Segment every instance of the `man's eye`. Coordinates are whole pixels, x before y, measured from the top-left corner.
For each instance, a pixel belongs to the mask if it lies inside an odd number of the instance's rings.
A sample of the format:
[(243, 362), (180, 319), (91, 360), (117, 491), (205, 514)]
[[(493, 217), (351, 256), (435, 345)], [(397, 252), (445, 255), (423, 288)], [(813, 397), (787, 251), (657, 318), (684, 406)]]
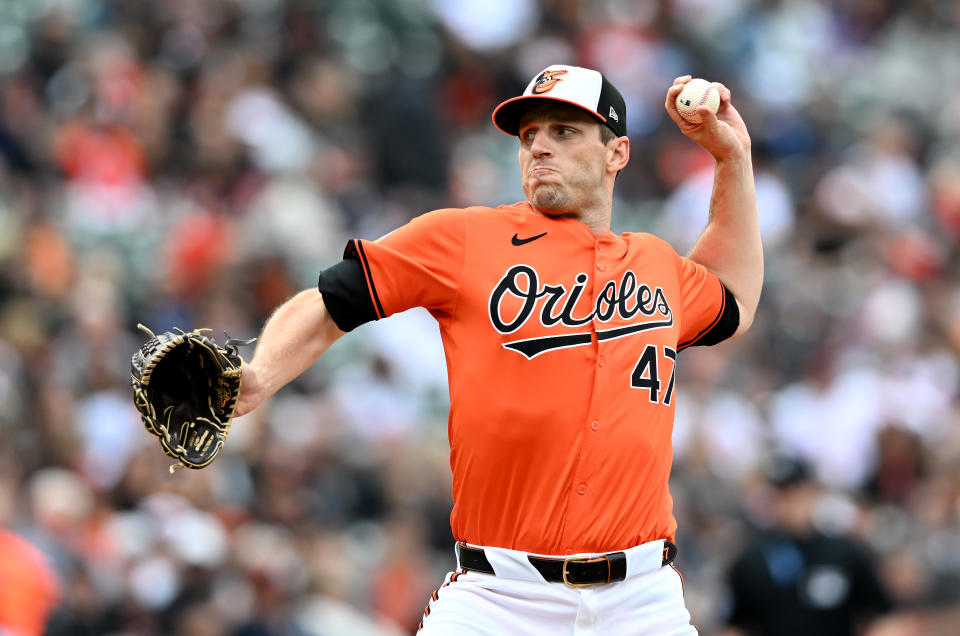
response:
[(575, 129), (565, 127), (560, 129), (559, 134), (562, 135), (567, 136), (571, 135), (575, 133)]

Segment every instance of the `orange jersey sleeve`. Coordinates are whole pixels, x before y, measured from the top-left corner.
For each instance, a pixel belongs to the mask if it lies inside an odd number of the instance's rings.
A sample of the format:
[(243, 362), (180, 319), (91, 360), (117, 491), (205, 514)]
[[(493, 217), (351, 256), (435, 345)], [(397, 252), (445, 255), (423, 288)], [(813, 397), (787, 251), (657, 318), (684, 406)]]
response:
[[(425, 307), (437, 317), (451, 314), (455, 306), (466, 253), (465, 209), (442, 209), (426, 213), (375, 241), (355, 239), (349, 242), (344, 253), (344, 261), (321, 273), (319, 288), (339, 327), (347, 331), (366, 321), (380, 319), (414, 307)], [(359, 286), (367, 291), (363, 298), (358, 298), (355, 291)]]
[(677, 350), (696, 345), (713, 345), (731, 336), (739, 324), (739, 311), (732, 293), (725, 287), (718, 277), (699, 264), (685, 257), (678, 256), (677, 269), (680, 284), (682, 305), (679, 314), (680, 325)]

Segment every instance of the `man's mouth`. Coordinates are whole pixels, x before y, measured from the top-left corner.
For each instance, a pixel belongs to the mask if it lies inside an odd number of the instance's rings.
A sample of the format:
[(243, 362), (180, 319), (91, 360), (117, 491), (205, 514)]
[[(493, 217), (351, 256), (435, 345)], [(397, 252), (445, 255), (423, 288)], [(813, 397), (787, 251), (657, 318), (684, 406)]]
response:
[(552, 173), (556, 173), (555, 169), (545, 166), (534, 166), (529, 171), (530, 176), (536, 177)]

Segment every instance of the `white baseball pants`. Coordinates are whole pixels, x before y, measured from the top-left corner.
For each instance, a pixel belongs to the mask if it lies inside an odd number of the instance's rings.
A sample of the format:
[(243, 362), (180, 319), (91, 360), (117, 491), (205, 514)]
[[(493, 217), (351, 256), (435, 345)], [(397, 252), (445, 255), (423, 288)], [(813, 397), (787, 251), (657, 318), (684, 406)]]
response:
[(440, 588), (434, 592), (425, 610), (418, 636), (690, 636), (698, 633), (684, 604), (682, 577), (673, 566), (662, 566), (663, 541), (654, 541), (624, 551), (627, 556), (627, 573), (624, 581), (579, 587), (547, 582), (526, 558), (527, 553), (497, 548), (484, 547), (485, 554), (497, 575), (461, 570), (448, 574)]

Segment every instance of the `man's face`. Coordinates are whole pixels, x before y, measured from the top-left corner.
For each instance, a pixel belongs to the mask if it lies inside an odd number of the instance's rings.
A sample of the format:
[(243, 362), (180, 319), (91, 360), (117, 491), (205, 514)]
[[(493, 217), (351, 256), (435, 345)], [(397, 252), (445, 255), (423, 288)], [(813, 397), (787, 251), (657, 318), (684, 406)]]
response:
[(540, 213), (552, 216), (568, 215), (579, 216), (581, 212), (603, 200), (605, 168), (611, 154), (601, 140), (598, 122), (581, 109), (563, 104), (544, 104), (533, 108), (521, 118), (519, 130), (520, 146), (519, 157), (522, 187), (528, 199)]

